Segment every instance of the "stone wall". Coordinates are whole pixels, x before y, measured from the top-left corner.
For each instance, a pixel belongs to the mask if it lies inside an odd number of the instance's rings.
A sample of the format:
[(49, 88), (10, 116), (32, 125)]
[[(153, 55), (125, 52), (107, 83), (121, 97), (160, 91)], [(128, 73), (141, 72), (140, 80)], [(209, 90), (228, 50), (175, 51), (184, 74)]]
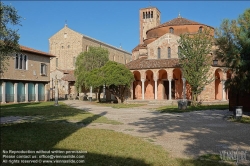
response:
[(109, 52), (109, 60), (118, 62), (124, 64), (125, 64), (131, 61), (131, 53), (125, 51), (120, 48), (117, 48), (110, 45), (89, 37), (72, 30), (66, 26), (65, 27), (52, 36), (49, 40), (50, 49), (50, 53), (57, 56), (51, 60), (51, 71), (56, 70), (54, 69), (70, 70), (74, 70), (75, 68), (75, 64), (76, 58), (81, 52), (88, 51), (88, 50), (90, 46), (101, 47), (106, 48)]
[[(49, 56), (45, 56), (34, 54), (27, 52), (22, 52), (22, 54), (27, 56), (26, 69), (16, 69), (15, 66), (16, 54), (11, 55), (8, 61), (9, 65), (8, 66), (8, 70), (4, 71), (5, 72), (1, 75), (1, 79), (18, 80), (37, 81), (49, 82), (50, 77), (49, 73), (50, 69), (50, 58)], [(47, 69), (46, 75), (42, 75), (41, 72), (41, 64), (45, 64)]]

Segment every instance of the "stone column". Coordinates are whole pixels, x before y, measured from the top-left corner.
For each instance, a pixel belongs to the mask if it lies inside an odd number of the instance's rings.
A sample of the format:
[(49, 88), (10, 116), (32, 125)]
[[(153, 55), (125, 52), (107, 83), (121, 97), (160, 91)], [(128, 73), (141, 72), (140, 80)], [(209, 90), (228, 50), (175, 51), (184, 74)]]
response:
[(155, 100), (157, 100), (158, 91), (157, 84), (158, 79), (156, 78), (154, 78), (155, 86)]
[(2, 103), (6, 103), (6, 82), (2, 82)]
[(58, 93), (58, 80), (56, 75), (55, 78), (55, 101), (54, 106), (58, 106), (58, 96), (59, 98)]
[(92, 86), (90, 86), (90, 93), (89, 100), (92, 101)]
[(225, 80), (221, 80), (222, 86), (222, 101), (226, 101), (225, 96), (225, 92), (226, 94), (225, 89)]
[(28, 83), (25, 83), (25, 102), (28, 102)]
[(172, 79), (170, 78), (168, 79), (169, 83), (169, 100), (172, 100), (172, 94), (171, 87), (171, 83)]
[(18, 98), (17, 93), (17, 87), (18, 83), (14, 83), (14, 103), (17, 103), (17, 96)]
[(38, 83), (35, 83), (35, 102), (38, 102)]
[(142, 100), (144, 100), (144, 92), (145, 94), (144, 90), (145, 92), (144, 83), (145, 79), (141, 79), (142, 85)]
[(183, 99), (186, 99), (186, 79), (184, 78), (182, 78), (183, 82)]

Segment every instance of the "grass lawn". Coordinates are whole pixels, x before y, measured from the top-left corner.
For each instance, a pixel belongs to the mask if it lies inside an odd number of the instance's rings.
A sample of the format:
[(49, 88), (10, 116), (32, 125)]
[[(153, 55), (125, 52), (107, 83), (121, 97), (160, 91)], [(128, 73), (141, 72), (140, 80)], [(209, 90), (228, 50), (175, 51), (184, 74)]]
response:
[(183, 110), (182, 109), (178, 109), (178, 106), (163, 106), (156, 109), (156, 111), (158, 111), (162, 113), (182, 113), (195, 111), (204, 110), (223, 110), (228, 109), (228, 104), (224, 105), (203, 105), (195, 107), (191, 106), (188, 106), (187, 109)]
[[(185, 159), (179, 159), (171, 158), (164, 149), (140, 138), (109, 130), (97, 129), (92, 129), (80, 126), (75, 121), (86, 124), (97, 122), (117, 124), (115, 121), (111, 121), (101, 116), (91, 114), (82, 110), (76, 109), (60, 103), (60, 106), (55, 107), (51, 101), (46, 103), (13, 104), (11, 105), (2, 105), (1, 116), (37, 116), (41, 117), (40, 119), (32, 122), (26, 122), (18, 124), (1, 124), (1, 149), (0, 153), (1, 157), (1, 163), (3, 160), (3, 150), (26, 150), (39, 151), (37, 150), (52, 151), (58, 150), (65, 151), (74, 151), (76, 150), (87, 151), (84, 158), (85, 162), (84, 164), (71, 164), (75, 166), (81, 165), (92, 166), (119, 166), (165, 166), (169, 165), (178, 166), (215, 166), (213, 165), (226, 166), (230, 164), (221, 163), (217, 160)], [(45, 165), (46, 164), (19, 164), (17, 165)], [(55, 161), (55, 159), (42, 159), (44, 160)], [(35, 155), (38, 159), (40, 154)], [(54, 164), (47, 164), (46, 165), (56, 165)], [(5, 164), (9, 166), (13, 164)], [(81, 155), (81, 161), (83, 158)]]

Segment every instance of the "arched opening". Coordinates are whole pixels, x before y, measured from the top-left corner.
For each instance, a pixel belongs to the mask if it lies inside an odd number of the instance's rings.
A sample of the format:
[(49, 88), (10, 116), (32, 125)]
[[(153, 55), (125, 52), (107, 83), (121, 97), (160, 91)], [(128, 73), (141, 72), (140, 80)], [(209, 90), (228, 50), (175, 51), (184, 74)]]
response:
[(154, 75), (152, 71), (151, 70), (147, 70), (146, 73), (145, 88), (145, 99), (149, 99), (150, 100), (154, 99), (154, 92), (155, 94), (154, 89), (154, 82), (153, 77)]
[(216, 69), (215, 74), (215, 100), (222, 100), (222, 86), (221, 82), (222, 76), (222, 70), (220, 69)]
[(28, 101), (35, 101), (35, 87), (33, 83), (28, 83)]
[(45, 93), (44, 84), (43, 83), (39, 83), (38, 86), (38, 101), (44, 101), (45, 99)]
[(178, 69), (174, 69), (173, 72), (173, 80), (172, 84), (173, 84), (171, 88), (172, 95), (172, 99), (182, 99), (183, 95), (183, 87), (182, 74), (181, 70), (177, 68)]
[(158, 71), (159, 77), (157, 85), (158, 85), (158, 99), (168, 99), (168, 95), (167, 92), (169, 88), (167, 85), (168, 79), (167, 81), (168, 77), (168, 74), (166, 70), (162, 69)]
[(21, 82), (20, 81), (17, 85), (17, 102), (24, 102), (25, 100), (25, 88), (23, 83)]
[(5, 95), (6, 102), (14, 102), (14, 84), (11, 82), (6, 82), (6, 97)]
[(141, 75), (139, 71), (135, 71), (133, 72), (134, 76), (134, 80), (135, 79), (133, 83), (133, 99), (141, 99), (142, 97), (142, 88)]

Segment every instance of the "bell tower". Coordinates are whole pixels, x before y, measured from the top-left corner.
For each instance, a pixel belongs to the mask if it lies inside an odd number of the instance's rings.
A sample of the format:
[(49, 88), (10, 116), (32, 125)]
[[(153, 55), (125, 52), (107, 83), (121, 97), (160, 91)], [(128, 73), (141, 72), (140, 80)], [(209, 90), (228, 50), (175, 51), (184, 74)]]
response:
[(140, 9), (139, 14), (140, 30), (140, 44), (141, 44), (144, 42), (142, 41), (146, 39), (146, 34), (147, 30), (148, 30), (157, 26), (160, 25), (160, 11), (155, 7), (150, 7), (146, 8)]

